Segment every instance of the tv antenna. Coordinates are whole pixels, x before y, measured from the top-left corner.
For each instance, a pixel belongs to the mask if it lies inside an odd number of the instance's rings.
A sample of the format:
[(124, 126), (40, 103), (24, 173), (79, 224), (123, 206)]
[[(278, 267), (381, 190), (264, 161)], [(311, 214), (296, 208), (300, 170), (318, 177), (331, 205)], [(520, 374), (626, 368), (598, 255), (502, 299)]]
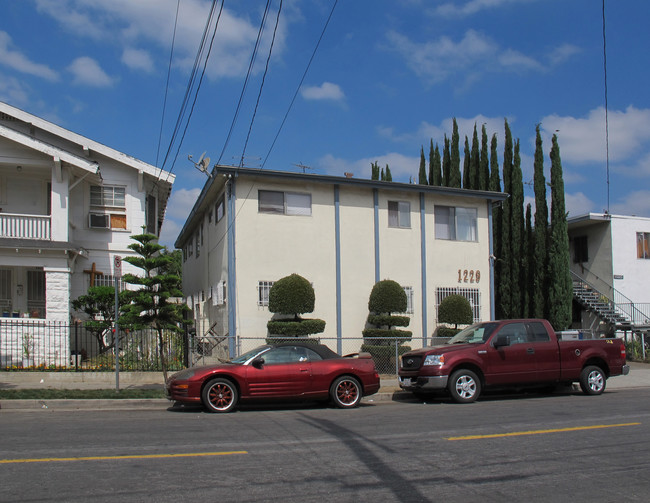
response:
[(205, 174), (209, 177), (211, 177), (211, 173), (208, 172), (209, 165), (210, 161), (210, 157), (205, 157), (206, 152), (204, 151), (197, 162), (193, 161), (192, 155), (188, 155), (188, 160), (194, 164), (194, 167)]
[(313, 170), (313, 168), (309, 166), (305, 165), (301, 163), (296, 163), (298, 164), (292, 164), (295, 166), (302, 169), (303, 175), (306, 171), (307, 170)]

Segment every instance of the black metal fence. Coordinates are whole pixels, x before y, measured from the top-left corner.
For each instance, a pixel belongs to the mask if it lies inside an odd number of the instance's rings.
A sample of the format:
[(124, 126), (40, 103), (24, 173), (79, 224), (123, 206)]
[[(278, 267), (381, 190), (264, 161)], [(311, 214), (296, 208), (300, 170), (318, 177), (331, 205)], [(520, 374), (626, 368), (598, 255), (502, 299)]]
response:
[[(33, 321), (20, 319), (0, 321), (0, 370), (24, 370), (113, 371), (115, 367), (115, 333), (112, 329), (99, 330), (81, 323), (72, 323)], [(158, 333), (152, 329), (142, 330), (119, 330), (119, 355), (120, 369), (126, 371), (157, 371), (162, 370), (161, 356)], [(168, 370), (179, 370), (188, 366), (188, 334), (165, 331), (163, 335), (163, 354)]]

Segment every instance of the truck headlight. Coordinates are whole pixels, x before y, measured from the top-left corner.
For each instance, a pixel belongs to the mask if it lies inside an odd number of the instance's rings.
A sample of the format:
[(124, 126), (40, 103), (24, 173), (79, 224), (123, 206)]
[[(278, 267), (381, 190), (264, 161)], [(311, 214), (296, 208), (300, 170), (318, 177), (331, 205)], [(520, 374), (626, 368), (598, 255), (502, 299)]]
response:
[(444, 359), (445, 361), (444, 355), (427, 355), (425, 358), (423, 365), (426, 366), (435, 365), (440, 366), (444, 365)]

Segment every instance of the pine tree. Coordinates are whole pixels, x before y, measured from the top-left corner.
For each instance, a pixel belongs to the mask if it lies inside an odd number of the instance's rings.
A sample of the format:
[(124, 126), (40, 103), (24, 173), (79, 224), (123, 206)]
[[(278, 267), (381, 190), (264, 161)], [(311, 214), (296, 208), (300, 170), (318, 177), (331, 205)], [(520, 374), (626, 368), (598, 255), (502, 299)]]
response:
[(485, 123), (483, 124), (482, 129), (481, 145), (479, 165), (479, 183), (477, 188), (480, 190), (488, 190), (490, 182), (490, 175), (488, 151), (488, 140)]
[(539, 123), (536, 128), (536, 145), (534, 159), (534, 182), (535, 204), (534, 229), (534, 257), (535, 267), (531, 285), (532, 289), (532, 299), (533, 309), (532, 316), (538, 318), (548, 318), (548, 259), (548, 211), (546, 195), (546, 182), (544, 172), (543, 150)]
[(471, 189), (479, 189), (479, 170), (480, 158), (477, 132), (476, 123), (475, 123), (473, 132), (471, 152), (470, 161), (470, 171)]
[(561, 163), (559, 146), (557, 140), (557, 135), (553, 135), (550, 157), (551, 161), (551, 236), (549, 244), (549, 321), (555, 330), (564, 330), (570, 327), (573, 292), (570, 271), (570, 262), (567, 217), (565, 206), (565, 198), (562, 167)]
[(451, 170), (451, 166), (450, 143), (445, 133), (444, 142), (443, 158), (442, 163), (443, 177), (442, 186), (448, 187), (450, 186)]
[(459, 138), (458, 127), (455, 117), (453, 120), (453, 127), (451, 143), (450, 162), (451, 162), (450, 171), (449, 182), (448, 186), (451, 187), (461, 188), (462, 182), (460, 167)]
[(470, 172), (470, 153), (469, 144), (467, 136), (465, 136), (464, 152), (463, 173), (463, 181), (462, 185), (464, 189), (472, 189), (471, 183)]
[(524, 217), (523, 213), (524, 205), (524, 193), (522, 175), (520, 153), (520, 143), (518, 139), (514, 146), (514, 152), (513, 167), (511, 175), (511, 229), (510, 233), (511, 253), (511, 261), (510, 265), (511, 273), (511, 301), (512, 317), (523, 317), (524, 305), (524, 300), (523, 291), (526, 285), (523, 274), (525, 261), (524, 234)]
[(421, 147), (419, 177), (418, 183), (420, 184), (427, 185), (428, 183), (426, 169), (426, 162), (423, 147)]
[(441, 174), (441, 159), (438, 145), (437, 143), (434, 150), (432, 138), (430, 142), (429, 167), (429, 185), (436, 186), (440, 186), (442, 177)]

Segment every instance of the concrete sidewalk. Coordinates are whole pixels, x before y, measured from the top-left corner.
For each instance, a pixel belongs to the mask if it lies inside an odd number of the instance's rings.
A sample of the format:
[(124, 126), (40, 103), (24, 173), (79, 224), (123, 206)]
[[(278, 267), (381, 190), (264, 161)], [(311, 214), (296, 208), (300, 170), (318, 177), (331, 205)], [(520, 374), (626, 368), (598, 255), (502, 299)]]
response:
[[(0, 372), (0, 389), (72, 389), (76, 390), (101, 389), (116, 389), (115, 374), (110, 372)], [(5, 410), (74, 410), (109, 409), (114, 410), (155, 409), (159, 410), (171, 407), (173, 403), (165, 399), (130, 399), (74, 400), (61, 399), (57, 400), (1, 400), (0, 409)], [(650, 364), (629, 362), (632, 371), (626, 376), (618, 376), (607, 380), (607, 390), (650, 387)], [(122, 372), (119, 377), (120, 389), (163, 389), (162, 372)], [(363, 398), (364, 402), (379, 402), (415, 399), (411, 393), (401, 391), (396, 376), (381, 376), (381, 387), (379, 393)]]

